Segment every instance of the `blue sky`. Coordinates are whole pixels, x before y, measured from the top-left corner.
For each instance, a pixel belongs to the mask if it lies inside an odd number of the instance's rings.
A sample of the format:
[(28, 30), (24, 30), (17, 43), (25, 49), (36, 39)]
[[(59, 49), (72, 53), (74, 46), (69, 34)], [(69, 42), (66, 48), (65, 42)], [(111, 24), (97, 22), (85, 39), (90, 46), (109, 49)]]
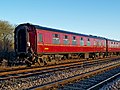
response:
[(90, 35), (88, 34), (95, 35), (105, 37), (111, 39), (120, 40), (120, 0), (0, 0), (0, 20), (4, 20), (8, 21), (12, 24), (15, 24), (26, 23), (26, 22), (43, 26), (70, 31), (80, 33)]

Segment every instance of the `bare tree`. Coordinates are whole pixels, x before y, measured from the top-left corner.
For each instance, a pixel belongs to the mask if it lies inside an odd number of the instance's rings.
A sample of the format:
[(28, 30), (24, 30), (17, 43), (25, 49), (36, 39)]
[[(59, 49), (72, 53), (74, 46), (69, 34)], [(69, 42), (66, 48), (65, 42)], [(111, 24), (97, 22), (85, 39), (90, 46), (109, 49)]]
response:
[(14, 40), (13, 36), (14, 37), (13, 31), (14, 33), (14, 26), (7, 21), (4, 21), (0, 20), (0, 51), (9, 51), (13, 50), (14, 45), (13, 47), (14, 44), (13, 41), (14, 43), (13, 39)]

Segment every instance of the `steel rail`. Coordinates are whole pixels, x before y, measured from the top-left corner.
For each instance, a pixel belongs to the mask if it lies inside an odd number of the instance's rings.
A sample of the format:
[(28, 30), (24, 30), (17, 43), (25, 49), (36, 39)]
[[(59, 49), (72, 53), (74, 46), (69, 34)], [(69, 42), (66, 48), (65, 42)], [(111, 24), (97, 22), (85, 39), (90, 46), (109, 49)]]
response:
[[(73, 66), (79, 64), (82, 66), (86, 65), (84, 64), (89, 64), (89, 63), (93, 64), (103, 62), (114, 61), (112, 60), (105, 59), (104, 61), (103, 59), (101, 60), (87, 61), (88, 60), (82, 61), (77, 61), (69, 63), (60, 64), (47, 66), (41, 67), (32, 67), (20, 68), (14, 69), (16, 70), (13, 69), (9, 71), (0, 71), (0, 76), (12, 74), (16, 74), (21, 73), (21, 71), (24, 73), (26, 71), (30, 72), (31, 71), (39, 70), (43, 70), (47, 68), (55, 68), (61, 66), (67, 66), (67, 65), (71, 66), (69, 65)], [(117, 60), (120, 58), (115, 59)]]
[(99, 74), (106, 71), (110, 70), (119, 66), (120, 65), (119, 61), (118, 63), (113, 65), (107, 66), (103, 68), (100, 68), (95, 70), (80, 74), (78, 74), (74, 76), (63, 79), (56, 81), (48, 83), (34, 87), (27, 89), (30, 90), (28, 89), (33, 90), (47, 90), (51, 88), (58, 88), (60, 86), (67, 84), (76, 80), (84, 79), (85, 78), (95, 75)]
[[(101, 59), (94, 59), (96, 60), (92, 59), (93, 60), (89, 59), (91, 60), (81, 59), (76, 59), (78, 60), (74, 59), (70, 60), (60, 61), (57, 65), (65, 64), (69, 63), (82, 62), (96, 62), (94, 61), (98, 62), (96, 61), (109, 60), (107, 59), (111, 60), (110, 59), (115, 59), (120, 58), (119, 56), (115, 57), (111, 57), (109, 58), (109, 57)], [(8, 67), (0, 67), (0, 72), (4, 72), (15, 71), (23, 69), (28, 69), (32, 68), (45, 67), (50, 66), (54, 66), (57, 64), (49, 64), (51, 65), (43, 66), (34, 66), (34, 65), (31, 67), (22, 66)]]
[(99, 65), (97, 64), (108, 63), (106, 62), (110, 60), (103, 61), (105, 60), (100, 61), (98, 63), (98, 60), (96, 64), (96, 60), (93, 64), (93, 62), (89, 62), (85, 63), (82, 65), (80, 64), (83, 62), (78, 61), (80, 62), (74, 63), (64, 64), (55, 66), (40, 68), (35, 68), (37, 69), (34, 68), (25, 70), (21, 70), (8, 72), (4, 72), (0, 74), (1, 78), (0, 76), (0, 80), (5, 80), (13, 78), (18, 78), (31, 76), (37, 74), (41, 74), (45, 73), (58, 71), (61, 70), (65, 70), (73, 68), (80, 68), (84, 67), (82, 68), (89, 67), (92, 65), (97, 65), (95, 64)]
[(100, 82), (93, 86), (92, 86), (86, 90), (97, 90), (104, 85), (115, 79), (119, 76), (120, 76), (120, 73), (119, 73), (115, 74), (116, 75), (109, 77), (111, 78), (107, 78), (107, 79)]

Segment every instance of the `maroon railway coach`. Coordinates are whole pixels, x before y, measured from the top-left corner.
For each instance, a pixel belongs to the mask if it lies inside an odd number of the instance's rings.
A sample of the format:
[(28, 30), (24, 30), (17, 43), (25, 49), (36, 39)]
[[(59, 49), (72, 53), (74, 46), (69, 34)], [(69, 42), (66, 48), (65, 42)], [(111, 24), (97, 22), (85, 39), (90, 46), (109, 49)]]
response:
[[(60, 58), (60, 59), (64, 57), (65, 58), (71, 58), (75, 57), (84, 58), (88, 58), (92, 57), (93, 58), (98, 57), (102, 57), (106, 55), (107, 52), (108, 54), (109, 49), (108, 49), (109, 47), (107, 46), (110, 41), (106, 39), (106, 38), (89, 35), (86, 35), (72, 32), (61, 30), (44, 27), (38, 26), (39, 25), (34, 25), (27, 23), (25, 24), (21, 24), (16, 27), (15, 32), (15, 50), (18, 55), (27, 53), (27, 42), (30, 42), (31, 48), (32, 46), (33, 51), (42, 57), (50, 57), (52, 56), (54, 58), (59, 56)], [(120, 52), (120, 45), (118, 51), (116, 52)], [(119, 44), (120, 44), (120, 42), (118, 42)], [(112, 50), (114, 50), (113, 48)]]
[(107, 44), (108, 48), (108, 53), (109, 57), (111, 55), (119, 55), (120, 53), (120, 41), (114, 40), (112, 40), (108, 39), (107, 41), (108, 45)]

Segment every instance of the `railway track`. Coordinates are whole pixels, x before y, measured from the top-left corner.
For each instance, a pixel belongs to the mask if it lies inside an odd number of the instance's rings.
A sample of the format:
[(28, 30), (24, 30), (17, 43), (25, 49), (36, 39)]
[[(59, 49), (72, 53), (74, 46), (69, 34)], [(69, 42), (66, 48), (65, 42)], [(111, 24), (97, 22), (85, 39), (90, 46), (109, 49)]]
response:
[[(36, 85), (29, 87), (29, 89), (33, 89), (31, 87), (35, 88), (39, 87), (49, 89), (47, 88), (46, 87), (53, 83), (53, 84), (58, 85), (56, 84), (57, 82), (59, 86), (60, 84), (61, 86), (61, 82), (65, 82), (67, 81), (69, 82), (68, 78), (69, 79), (73, 78), (71, 79), (73, 80), (69, 80), (72, 81), (74, 80), (74, 77), (79, 77), (80, 73), (81, 75), (86, 73), (90, 71), (91, 71), (92, 74), (92, 71), (90, 70), (95, 70), (95, 67), (96, 69), (96, 70), (104, 67), (108, 67), (105, 65), (111, 66), (111, 67), (116, 64), (118, 63), (118, 64), (120, 63), (119, 59), (115, 59), (115, 58), (111, 60), (103, 60), (102, 60), (98, 62), (99, 61), (89, 62), (89, 61), (84, 63), (84, 64), (81, 62), (72, 63), (66, 64), (62, 64), (54, 66), (45, 67), (37, 68), (32, 68), (32, 69), (30, 68), (26, 70), (11, 71), (9, 72), (2, 72), (2, 75), (0, 72), (0, 82), (3, 83), (8, 83), (7, 80), (9, 81), (10, 80), (16, 80), (16, 82), (19, 81), (20, 80), (21, 83), (22, 80), (19, 79), (21, 79), (21, 78), (29, 81), (29, 79), (25, 79), (31, 77), (30, 80), (31, 81), (33, 81), (37, 83), (36, 80), (41, 79), (38, 85)], [(86, 76), (81, 78), (89, 77), (87, 76), (89, 75), (84, 75)], [(54, 79), (55, 77), (59, 77), (59, 79)], [(102, 66), (98, 68), (96, 68), (98, 66)], [(50, 86), (54, 87), (54, 85), (50, 85)], [(71, 73), (73, 72), (74, 72), (72, 76)], [(60, 77), (58, 76), (62, 76), (62, 78)], [(108, 64), (108, 61), (111, 61), (109, 62)], [(110, 64), (109, 64), (110, 62), (112, 63)], [(79, 70), (78, 72), (76, 71)], [(48, 78), (47, 80), (45, 79)], [(48, 82), (43, 82), (46, 81)], [(50, 80), (49, 78), (50, 76)], [(2, 86), (4, 86), (3, 84)], [(48, 87), (50, 88), (52, 87)], [(91, 68), (93, 69), (90, 69)], [(44, 83), (41, 83), (42, 82)], [(19, 83), (18, 84), (19, 86)], [(40, 85), (42, 86), (39, 86)]]
[[(19, 66), (7, 67), (2, 67), (0, 68), (0, 72), (13, 71), (20, 70), (34, 68), (38, 68), (45, 67), (47, 66), (37, 66), (33, 65), (30, 67), (23, 66)], [(58, 64), (58, 65), (63, 64), (73, 63), (78, 62), (82, 62), (87, 60), (83, 59), (81, 60), (66, 60), (61, 62), (61, 60)], [(52, 64), (54, 63), (46, 65), (49, 67), (50, 66), (55, 66), (57, 64)]]
[[(92, 60), (80, 59), (82, 60), (76, 59), (78, 60), (74, 59), (76, 60), (68, 60), (60, 61), (57, 65), (67, 64), (74, 63), (76, 63), (79, 62), (77, 63), (81, 62), (81, 64), (88, 63), (86, 62), (91, 62), (95, 63), (102, 62), (104, 59), (104, 61), (107, 60), (105, 61), (111, 60), (111, 61), (115, 59), (119, 59), (120, 57), (119, 56), (117, 57), (108, 58), (102, 59)], [(0, 72), (9, 72), (14, 71), (28, 69), (35, 68), (39, 68), (46, 67), (44, 68), (51, 66), (57, 66), (55, 65), (57, 64), (49, 64), (46, 66), (35, 66), (33, 65), (32, 67), (20, 66), (6, 67), (0, 67)]]
[[(97, 89), (100, 89), (102, 87), (105, 86), (107, 83), (109, 83), (117, 78), (120, 77), (120, 73), (119, 72), (120, 72), (120, 70), (119, 70), (120, 68), (117, 68), (118, 70), (116, 70), (116, 72), (115, 71), (110, 71), (111, 74), (109, 74), (110, 76), (109, 78), (107, 78), (104, 80), (94, 85), (89, 88), (87, 90), (97, 90)], [(108, 75), (108, 72), (106, 72), (106, 75), (103, 76), (107, 76)], [(113, 73), (115, 73), (114, 75)], [(115, 69), (114, 69), (115, 70)], [(117, 73), (116, 73), (117, 72)], [(102, 78), (103, 78), (103, 77)]]
[(67, 90), (65, 89), (70, 90), (72, 90), (70, 89), (75, 90), (99, 90), (100, 89), (107, 84), (111, 82), (117, 78), (120, 77), (120, 67), (117, 67), (117, 68), (107, 71), (104, 73), (99, 74), (90, 78), (83, 80), (73, 83), (66, 85), (63, 87), (59, 88), (59, 90)]
[(25, 66), (21, 67), (17, 67), (3, 70), (0, 71), (1, 72), (0, 75), (0, 80), (5, 80), (9, 79), (14, 78), (24, 77), (37, 74), (40, 74), (44, 72), (44, 73), (47, 72), (45, 73), (50, 72), (51, 72), (55, 71), (68, 69), (72, 68), (76, 68), (89, 67), (93, 65), (102, 64), (103, 63), (107, 63), (109, 60), (109, 62), (114, 60), (118, 60), (118, 58), (116, 59), (115, 57), (114, 59), (108, 60), (107, 59), (103, 61), (102, 59), (98, 61), (99, 60), (95, 60), (91, 61), (93, 62), (84, 60), (82, 61), (78, 61), (66, 63), (57, 65), (50, 66), (40, 67), (35, 67), (37, 66), (31, 67), (23, 67)]
[[(111, 70), (114, 68), (120, 67), (119, 66), (120, 64), (118, 63), (110, 65), (100, 68), (94, 69), (90, 71), (78, 74), (77, 74), (73, 76), (68, 77), (57, 81), (51, 82), (46, 84), (40, 85), (39, 86), (30, 88), (32, 90), (36, 89), (37, 90), (44, 90), (42, 89), (47, 90), (48, 89), (59, 88), (61, 90), (65, 89), (66, 90), (71, 90), (69, 89), (75, 90), (73, 89), (78, 90), (76, 89), (80, 90), (87, 90), (85, 89), (89, 87), (90, 84), (91, 86), (91, 82), (85, 81), (87, 82), (81, 83), (82, 84), (77, 87), (76, 84), (76, 82), (71, 88), (71, 84), (67, 84), (69, 85), (64, 87), (65, 84), (70, 83), (84, 79), (83, 80), (86, 78), (89, 78), (90, 77), (101, 73), (106, 71)], [(83, 87), (80, 89), (81, 85)], [(93, 80), (95, 79), (91, 80), (91, 81), (95, 81)], [(85, 86), (82, 85), (83, 83), (84, 85)], [(90, 90), (92, 90), (91, 88)]]

